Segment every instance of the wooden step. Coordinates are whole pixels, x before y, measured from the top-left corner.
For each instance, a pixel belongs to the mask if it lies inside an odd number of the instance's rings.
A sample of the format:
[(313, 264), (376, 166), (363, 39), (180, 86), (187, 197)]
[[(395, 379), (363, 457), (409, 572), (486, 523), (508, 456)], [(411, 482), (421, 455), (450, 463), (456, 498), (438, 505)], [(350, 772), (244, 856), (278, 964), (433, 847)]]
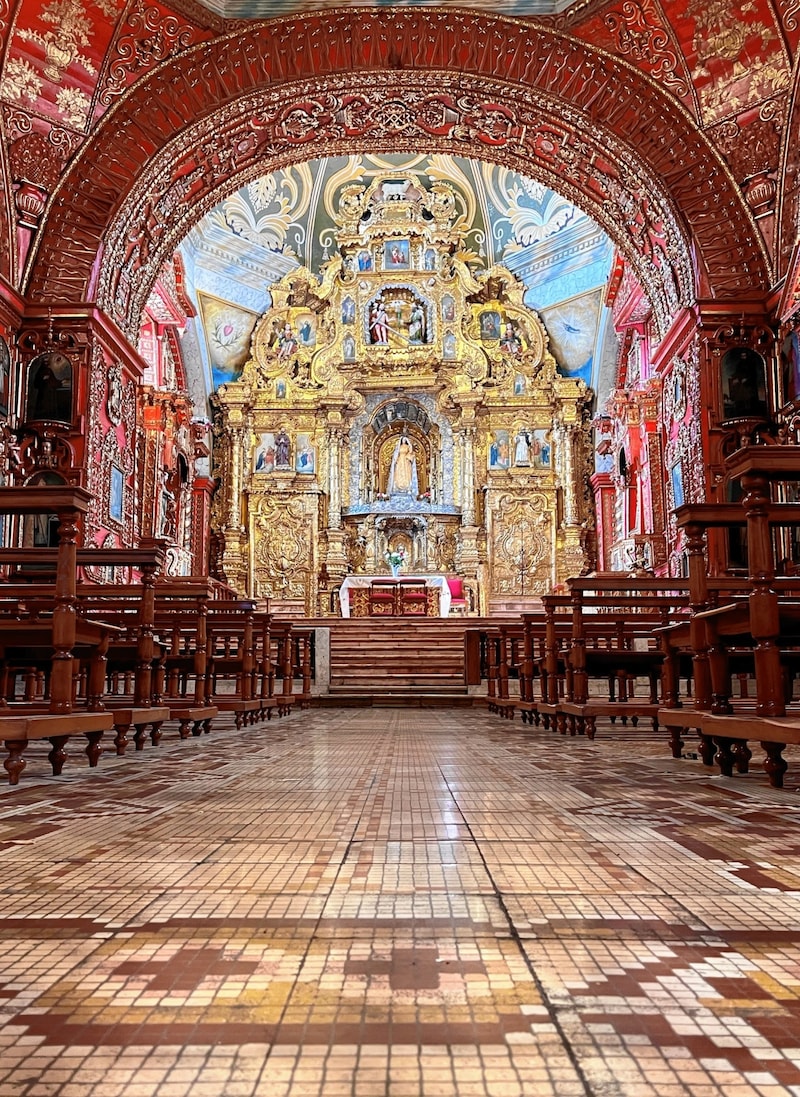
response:
[(359, 698), (364, 704), (394, 703), (401, 704), (418, 704), (422, 697), (466, 697), (464, 658), (464, 622), (438, 618), (358, 618), (335, 622), (330, 629), (330, 696)]

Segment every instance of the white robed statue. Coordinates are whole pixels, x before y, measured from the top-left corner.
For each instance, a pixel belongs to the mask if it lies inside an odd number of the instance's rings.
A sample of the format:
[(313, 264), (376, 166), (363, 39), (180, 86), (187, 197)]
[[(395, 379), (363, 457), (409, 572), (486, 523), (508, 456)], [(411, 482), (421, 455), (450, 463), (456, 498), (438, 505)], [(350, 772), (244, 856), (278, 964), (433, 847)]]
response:
[(388, 496), (407, 495), (416, 498), (418, 491), (418, 477), (416, 459), (411, 441), (406, 435), (402, 435), (396, 445), (391, 464), (388, 487)]

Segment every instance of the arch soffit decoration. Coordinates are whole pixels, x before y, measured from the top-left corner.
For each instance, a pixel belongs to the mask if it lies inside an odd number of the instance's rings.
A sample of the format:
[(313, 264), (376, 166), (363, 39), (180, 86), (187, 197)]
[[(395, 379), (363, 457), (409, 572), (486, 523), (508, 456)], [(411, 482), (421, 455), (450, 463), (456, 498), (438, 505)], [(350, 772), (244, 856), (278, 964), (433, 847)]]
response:
[(780, 257), (780, 275), (793, 275), (790, 266), (793, 250), (800, 241), (800, 67), (795, 72), (795, 78), (789, 103), (786, 123), (784, 127), (780, 169), (778, 173), (779, 193), (777, 207), (781, 212), (777, 252)]
[[(653, 304), (657, 325), (663, 334), (673, 313), (699, 294), (723, 298), (740, 295), (744, 275), (751, 291), (768, 287), (768, 263), (749, 211), (726, 168), (684, 109), (624, 62), (551, 31), (499, 17), (431, 9), (349, 10), (257, 25), (194, 48), (144, 78), (107, 115), (54, 192), (30, 263), (26, 289), (31, 298), (67, 302), (96, 297), (130, 337), (158, 270), (190, 227), (220, 199), (259, 174), (321, 155), (369, 151), (378, 141), (385, 152), (417, 151), (422, 141), (431, 150), (494, 160), (538, 179), (572, 199), (599, 222), (628, 256)], [(103, 239), (102, 278), (94, 284)]]

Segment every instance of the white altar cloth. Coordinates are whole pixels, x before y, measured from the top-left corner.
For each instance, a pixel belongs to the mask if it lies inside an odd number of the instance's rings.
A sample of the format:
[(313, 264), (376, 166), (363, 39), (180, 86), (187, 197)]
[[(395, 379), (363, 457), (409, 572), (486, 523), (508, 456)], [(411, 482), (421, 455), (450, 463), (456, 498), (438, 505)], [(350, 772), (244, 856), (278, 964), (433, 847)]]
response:
[[(375, 579), (392, 580), (392, 575), (382, 574), (380, 575), (351, 575), (346, 577), (339, 590), (341, 614), (343, 618), (350, 618), (350, 609), (349, 590), (358, 589), (368, 588)], [(424, 581), (427, 587), (439, 588), (439, 596), (440, 617), (445, 617), (449, 615), (451, 600), (451, 592), (445, 576), (441, 575), (409, 575), (403, 574), (398, 576), (396, 581), (405, 580)]]

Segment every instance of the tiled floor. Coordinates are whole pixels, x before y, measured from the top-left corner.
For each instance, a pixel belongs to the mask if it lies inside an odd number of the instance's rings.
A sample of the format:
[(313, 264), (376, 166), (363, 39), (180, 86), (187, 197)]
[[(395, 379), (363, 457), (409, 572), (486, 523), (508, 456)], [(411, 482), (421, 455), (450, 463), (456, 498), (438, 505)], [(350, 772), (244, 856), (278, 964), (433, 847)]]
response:
[(774, 1097), (800, 1094), (800, 759), (790, 754), (786, 790), (771, 790), (760, 771), (732, 779), (715, 778), (696, 761), (672, 761), (665, 740), (633, 733), (571, 741), (471, 710), (314, 710), (257, 728), (178, 743), (174, 738), (123, 759), (104, 757), (96, 771), (69, 762), (61, 778), (50, 778), (44, 755), (34, 756), (18, 787), (0, 790), (0, 864), (2, 868), (0, 994), (0, 1097), (485, 1097)]

